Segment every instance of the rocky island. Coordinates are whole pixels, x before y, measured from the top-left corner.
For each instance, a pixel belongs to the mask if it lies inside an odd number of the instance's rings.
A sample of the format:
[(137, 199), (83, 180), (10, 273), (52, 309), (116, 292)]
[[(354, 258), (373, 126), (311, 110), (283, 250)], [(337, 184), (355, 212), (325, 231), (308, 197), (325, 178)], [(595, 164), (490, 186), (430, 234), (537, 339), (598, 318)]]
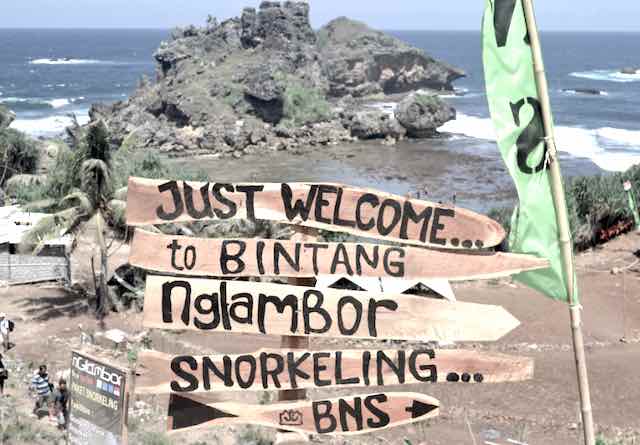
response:
[[(463, 71), (436, 60), (423, 52), (393, 37), (346, 18), (337, 18), (316, 32), (311, 26), (307, 2), (278, 2), (264, 1), (258, 9), (244, 8), (241, 17), (220, 22), (210, 16), (204, 28), (192, 26), (174, 31), (169, 41), (163, 42), (155, 54), (158, 67), (156, 81), (143, 80), (128, 100), (109, 105), (94, 105), (90, 111), (92, 121), (102, 120), (107, 124), (114, 145), (137, 149), (152, 148), (173, 156), (204, 154), (238, 157), (263, 150), (293, 150), (305, 146), (330, 145), (353, 140), (380, 138), (392, 143), (405, 137), (420, 138), (435, 136), (437, 128), (455, 117), (455, 110), (437, 96), (437, 91), (453, 91), (452, 82), (465, 75)], [(395, 109), (387, 110), (369, 105), (391, 95), (400, 102)]]

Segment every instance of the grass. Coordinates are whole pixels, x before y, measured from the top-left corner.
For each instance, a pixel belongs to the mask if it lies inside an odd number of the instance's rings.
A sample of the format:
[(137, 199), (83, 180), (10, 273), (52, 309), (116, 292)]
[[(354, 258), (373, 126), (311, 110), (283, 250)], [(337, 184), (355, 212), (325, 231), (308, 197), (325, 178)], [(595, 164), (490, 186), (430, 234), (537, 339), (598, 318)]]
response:
[(289, 78), (287, 82), (287, 87), (284, 94), (284, 101), (283, 118), (285, 124), (289, 124), (295, 126), (300, 126), (325, 121), (330, 119), (332, 111), (330, 105), (322, 91), (308, 87), (293, 78)]
[(35, 173), (38, 166), (39, 154), (37, 143), (21, 133), (13, 129), (0, 130), (0, 185), (4, 185), (5, 181), (14, 175), (23, 173), (30, 174)]

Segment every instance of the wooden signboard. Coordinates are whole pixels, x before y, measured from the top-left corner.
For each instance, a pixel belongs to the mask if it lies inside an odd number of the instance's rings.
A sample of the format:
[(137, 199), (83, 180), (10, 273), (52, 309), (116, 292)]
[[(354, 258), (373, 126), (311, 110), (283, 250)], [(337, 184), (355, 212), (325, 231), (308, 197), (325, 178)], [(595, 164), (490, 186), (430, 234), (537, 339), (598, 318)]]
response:
[(402, 295), (398, 296), (378, 296), (365, 292), (238, 281), (228, 281), (147, 276), (144, 310), (144, 326), (149, 328), (277, 335), (317, 336), (454, 342), (465, 341), (495, 341), (517, 327), (520, 322), (502, 307), (469, 303), (453, 302)]
[(528, 358), (463, 350), (355, 350), (333, 351), (261, 350), (253, 354), (196, 356), (186, 354), (173, 356), (153, 351), (141, 351), (138, 356), (136, 391), (141, 394), (182, 393), (199, 393), (250, 390), (273, 390), (384, 386), (423, 383), (489, 383), (521, 381), (531, 379), (533, 375), (533, 360)]
[(75, 445), (106, 443), (117, 445), (127, 445), (126, 415), (127, 409), (127, 377), (128, 371), (118, 368), (80, 352), (73, 351), (70, 372), (70, 401), (68, 439), (70, 444)]
[(334, 184), (305, 184), (301, 183), (263, 184), (228, 184), (154, 180), (131, 178), (129, 182), (127, 202), (127, 225), (140, 226), (176, 222), (239, 219), (261, 219), (349, 233), (370, 238), (392, 240), (409, 244), (456, 249), (468, 249), (496, 246), (505, 238), (505, 231), (498, 223), (485, 216), (464, 209), (411, 199), (375, 191)]
[(300, 242), (254, 239), (232, 240), (194, 238), (154, 234), (143, 230), (136, 230), (129, 256), (129, 264), (157, 272), (195, 276), (236, 277), (241, 276), (276, 276), (306, 278), (322, 275), (331, 275), (402, 278), (406, 279), (437, 278), (455, 281), (495, 278), (548, 267), (548, 262), (532, 256), (500, 253), (490, 254), (446, 252), (414, 247), (406, 247), (361, 243), (336, 243)]
[(439, 414), (439, 402), (432, 397), (415, 393), (382, 393), (368, 395), (344, 397), (328, 400), (306, 401), (268, 405), (250, 405), (231, 403), (219, 403), (209, 404), (195, 396), (171, 395), (169, 409), (169, 430), (181, 433), (199, 428), (237, 423), (261, 425), (306, 434), (353, 435), (377, 431), (413, 423), (435, 417)]

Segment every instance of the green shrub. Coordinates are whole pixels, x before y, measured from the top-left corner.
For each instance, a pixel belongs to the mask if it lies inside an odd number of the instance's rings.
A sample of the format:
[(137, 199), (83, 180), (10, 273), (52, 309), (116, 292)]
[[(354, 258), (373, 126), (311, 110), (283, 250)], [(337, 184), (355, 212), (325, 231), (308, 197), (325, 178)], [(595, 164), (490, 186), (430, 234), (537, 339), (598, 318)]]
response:
[[(583, 250), (592, 246), (597, 243), (600, 230), (606, 229), (613, 226), (619, 222), (627, 220), (633, 217), (628, 205), (628, 199), (623, 188), (623, 181), (631, 180), (637, 195), (640, 190), (640, 166), (634, 166), (625, 173), (605, 174), (594, 176), (576, 177), (566, 182), (565, 191), (570, 225), (576, 250)], [(509, 230), (512, 211), (512, 208), (491, 209), (489, 216), (496, 220)]]
[(306, 87), (298, 81), (289, 80), (284, 96), (284, 106), (283, 115), (285, 122), (298, 126), (320, 122), (328, 120), (331, 116), (332, 111), (331, 106), (321, 91), (313, 88)]
[(37, 170), (39, 158), (39, 151), (36, 142), (19, 132), (13, 129), (0, 130), (0, 186), (4, 184), (8, 179), (17, 174), (34, 174)]

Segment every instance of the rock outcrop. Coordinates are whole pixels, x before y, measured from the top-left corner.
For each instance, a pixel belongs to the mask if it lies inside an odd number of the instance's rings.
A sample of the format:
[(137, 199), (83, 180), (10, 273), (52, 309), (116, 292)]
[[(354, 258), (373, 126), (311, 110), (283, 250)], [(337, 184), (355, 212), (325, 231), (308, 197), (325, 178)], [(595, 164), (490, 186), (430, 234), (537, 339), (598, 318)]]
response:
[(318, 36), (318, 46), (323, 62), (323, 70), (330, 83), (330, 95), (338, 97), (348, 95), (359, 97), (380, 93), (391, 94), (408, 92), (423, 88), (439, 90), (453, 90), (452, 81), (464, 76), (464, 72), (433, 59), (420, 50), (410, 46), (388, 34), (370, 29), (365, 24), (342, 17), (331, 22), (321, 29)]
[[(358, 102), (372, 95), (403, 93), (419, 89), (452, 90), (452, 81), (463, 76), (463, 72), (431, 58), (422, 51), (360, 23), (343, 18), (335, 20), (315, 34), (309, 22), (309, 5), (305, 2), (281, 2), (264, 1), (258, 9), (244, 8), (241, 17), (220, 22), (210, 16), (204, 28), (190, 27), (174, 31), (170, 40), (162, 43), (154, 56), (158, 65), (156, 82), (143, 80), (128, 100), (111, 105), (95, 105), (90, 112), (91, 119), (103, 119), (110, 128), (114, 144), (136, 149), (149, 147), (176, 154), (208, 153), (237, 156), (258, 150), (294, 149), (300, 145), (326, 145), (359, 138), (388, 137), (399, 138), (406, 132), (392, 116), (383, 116), (370, 112), (341, 114), (337, 109), (359, 107)], [(444, 105), (438, 116), (447, 115), (449, 107)], [(418, 133), (412, 126), (410, 134)], [(432, 122), (443, 121), (440, 116)]]
[(449, 106), (441, 99), (435, 95), (411, 94), (401, 101), (395, 111), (395, 116), (399, 123), (406, 129), (409, 136), (416, 138), (425, 138), (433, 136), (441, 125), (456, 118), (456, 112), (454, 108)]
[(640, 68), (628, 67), (624, 67), (620, 72), (623, 74), (635, 75), (640, 73)]

